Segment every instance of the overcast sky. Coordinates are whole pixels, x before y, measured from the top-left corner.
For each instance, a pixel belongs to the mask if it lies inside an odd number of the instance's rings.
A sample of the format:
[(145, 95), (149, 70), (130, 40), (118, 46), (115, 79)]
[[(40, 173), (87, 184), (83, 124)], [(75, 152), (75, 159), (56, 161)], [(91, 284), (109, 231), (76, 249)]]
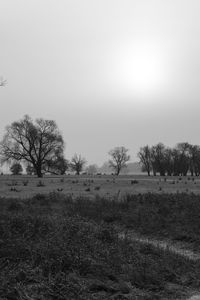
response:
[(187, 141), (194, 144), (200, 144), (200, 15), (200, 0), (1, 0), (0, 7), (0, 75), (7, 79), (7, 85), (0, 88), (0, 134), (2, 138), (5, 126), (28, 114), (34, 119), (39, 117), (56, 120), (66, 143), (66, 157), (70, 158), (75, 152), (83, 154), (89, 163), (101, 164), (108, 159), (108, 151), (115, 146), (124, 146), (128, 148), (133, 161), (137, 160), (136, 154), (141, 146), (161, 142), (172, 147), (178, 142)]

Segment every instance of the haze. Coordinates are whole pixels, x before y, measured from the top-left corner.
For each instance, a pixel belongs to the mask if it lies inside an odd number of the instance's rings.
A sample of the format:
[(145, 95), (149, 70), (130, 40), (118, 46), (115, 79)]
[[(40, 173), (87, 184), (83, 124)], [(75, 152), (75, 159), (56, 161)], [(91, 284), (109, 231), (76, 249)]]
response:
[(89, 163), (101, 164), (108, 159), (108, 151), (115, 146), (124, 146), (128, 148), (133, 161), (137, 160), (137, 152), (141, 146), (162, 142), (168, 146), (173, 146), (179, 142), (187, 141), (193, 144), (200, 144), (199, 121), (200, 99), (200, 20), (199, 16), (200, 0), (170, 0), (166, 1), (154, 0), (83, 0), (28, 0), (2, 0), (0, 14), (0, 35), (1, 39), (0, 56), (0, 75), (7, 79), (7, 85), (0, 88), (0, 126), (2, 139), (5, 126), (27, 114), (34, 118), (55, 119), (66, 143), (66, 157), (70, 159), (75, 152), (83, 155)]

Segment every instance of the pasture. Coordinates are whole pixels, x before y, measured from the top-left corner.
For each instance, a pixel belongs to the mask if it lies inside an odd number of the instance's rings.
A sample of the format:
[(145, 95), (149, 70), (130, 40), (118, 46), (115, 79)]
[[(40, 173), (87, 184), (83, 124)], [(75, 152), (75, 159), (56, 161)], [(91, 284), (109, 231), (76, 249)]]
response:
[(120, 300), (135, 299), (148, 300), (155, 299), (160, 300), (185, 299), (190, 300), (193, 295), (200, 296), (200, 238), (199, 234), (200, 222), (199, 214), (200, 210), (200, 178), (184, 177), (174, 177), (120, 176), (105, 175), (91, 176), (84, 175), (48, 176), (41, 178), (30, 176), (19, 176), (5, 175), (0, 178), (0, 299), (32, 300), (36, 299), (49, 300), (57, 299), (62, 300), (101, 300), (105, 299)]
[(22, 175), (18, 176), (8, 175), (0, 176), (0, 195), (4, 197), (21, 198), (25, 198), (33, 196), (37, 194), (44, 194), (52, 192), (58, 192), (75, 198), (78, 196), (85, 196), (93, 198), (97, 196), (108, 198), (116, 197), (121, 200), (126, 194), (153, 193), (191, 193), (200, 194), (200, 178), (188, 176), (186, 177), (165, 177), (155, 176), (157, 177), (150, 176), (150, 177), (143, 175), (122, 175), (118, 176), (108, 175), (99, 175), (93, 176), (85, 175), (75, 176), (77, 175), (54, 176), (45, 176), (42, 178), (38, 178), (34, 176), (30, 176)]
[[(57, 299), (82, 300), (101, 300), (105, 299), (120, 300), (134, 299), (149, 300), (176, 300), (191, 299), (191, 295), (200, 295), (200, 260), (197, 254), (200, 247), (199, 229), (200, 221), (199, 217), (200, 203), (198, 195), (190, 194), (152, 194), (128, 195), (121, 201), (99, 197), (94, 200), (87, 197), (73, 199), (60, 193), (51, 193), (46, 195), (38, 194), (30, 199), (20, 199), (0, 198), (0, 300), (32, 300), (36, 299), (49, 300)], [(171, 247), (160, 247), (158, 243), (146, 243), (144, 237), (155, 237), (162, 237), (166, 241), (179, 241), (186, 245), (192, 254), (196, 248), (196, 256), (176, 251)], [(140, 234), (135, 237), (131, 232)]]

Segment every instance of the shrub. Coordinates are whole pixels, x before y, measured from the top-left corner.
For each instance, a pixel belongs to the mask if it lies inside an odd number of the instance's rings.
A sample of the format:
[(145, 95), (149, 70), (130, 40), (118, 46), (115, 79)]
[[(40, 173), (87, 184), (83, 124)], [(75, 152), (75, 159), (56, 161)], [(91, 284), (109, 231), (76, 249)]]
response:
[(96, 186), (95, 188), (94, 186), (94, 190), (100, 190), (101, 187), (100, 186)]
[(40, 179), (38, 183), (37, 182), (37, 187), (44, 187), (45, 186), (44, 181), (43, 183)]
[(27, 186), (29, 182), (28, 180), (24, 180), (23, 183), (24, 186)]
[(7, 185), (10, 186), (17, 186), (18, 184), (18, 182), (16, 181), (11, 181), (13, 182), (8, 182)]
[(20, 192), (21, 191), (15, 188), (16, 187), (12, 187), (11, 186), (10, 191), (16, 192)]
[(13, 175), (21, 175), (21, 174), (23, 170), (23, 169), (20, 163), (15, 163), (10, 167), (10, 171), (11, 171)]
[(138, 184), (138, 180), (131, 180), (131, 184)]

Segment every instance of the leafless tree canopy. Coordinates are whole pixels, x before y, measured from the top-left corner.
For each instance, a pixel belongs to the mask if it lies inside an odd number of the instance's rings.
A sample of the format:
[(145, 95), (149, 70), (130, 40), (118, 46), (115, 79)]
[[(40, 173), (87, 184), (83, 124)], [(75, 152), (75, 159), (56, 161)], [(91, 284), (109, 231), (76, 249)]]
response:
[(148, 173), (148, 176), (150, 176), (150, 172), (152, 168), (151, 161), (151, 148), (147, 145), (145, 146), (140, 148), (140, 151), (138, 152), (138, 156), (140, 160), (140, 162), (142, 165), (142, 169)]
[(42, 177), (42, 172), (47, 164), (59, 154), (60, 156), (63, 154), (64, 144), (63, 139), (56, 125), (55, 121), (51, 120), (37, 119), (34, 123), (31, 119), (27, 114), (21, 121), (14, 122), (10, 125), (6, 127), (6, 132), (0, 146), (1, 160), (3, 164), (6, 161), (23, 161), (33, 166), (35, 170), (38, 177)]
[(77, 175), (79, 175), (81, 171), (82, 171), (84, 166), (86, 163), (85, 157), (84, 159), (79, 153), (79, 155), (75, 154), (72, 158), (71, 161), (70, 166), (72, 170), (76, 172)]
[(116, 175), (120, 175), (119, 174), (122, 168), (126, 167), (126, 163), (130, 160), (130, 156), (128, 154), (128, 149), (127, 149), (124, 147), (115, 147), (115, 148), (109, 151), (109, 155), (111, 156), (111, 160), (109, 160), (109, 164), (111, 168), (115, 171)]

